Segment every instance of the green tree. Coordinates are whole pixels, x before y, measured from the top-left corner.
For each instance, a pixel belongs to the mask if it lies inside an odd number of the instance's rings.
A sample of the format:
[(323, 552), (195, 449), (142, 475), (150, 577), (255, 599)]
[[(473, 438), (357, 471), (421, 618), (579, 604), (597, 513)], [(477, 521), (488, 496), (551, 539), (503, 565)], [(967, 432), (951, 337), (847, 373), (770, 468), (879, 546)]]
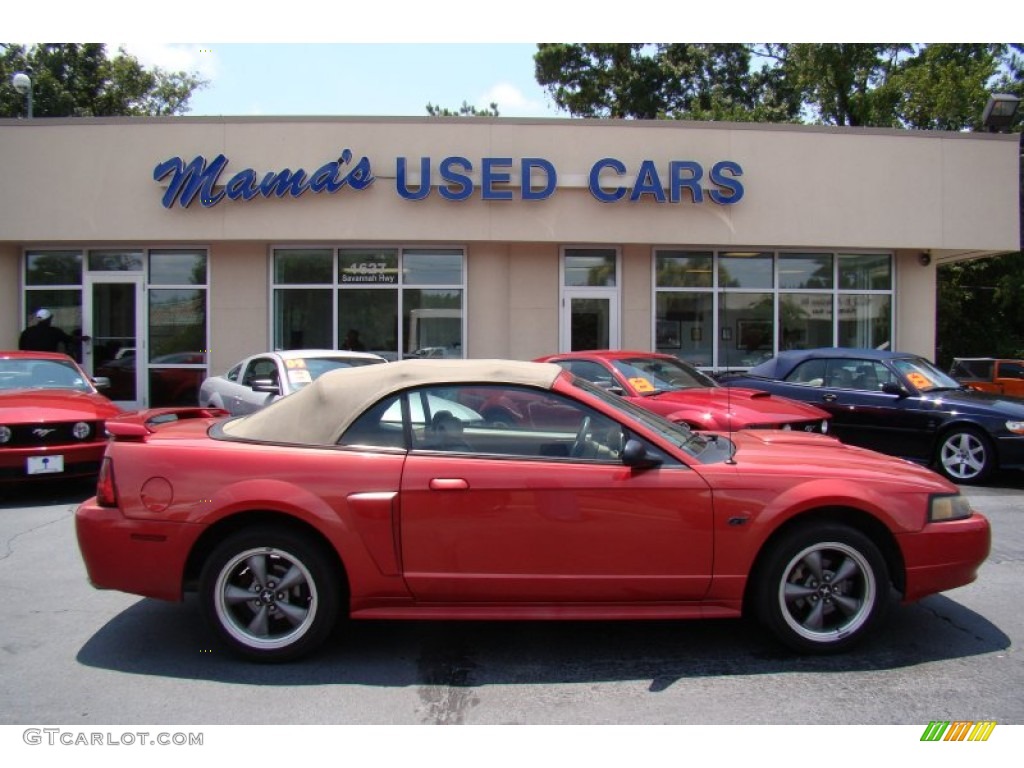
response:
[(443, 108), (428, 102), (426, 109), (429, 116), (436, 117), (463, 117), (467, 116), (478, 117), (499, 117), (498, 105), (494, 102), (490, 103), (489, 108), (481, 109), (464, 102), (457, 111), (449, 108)]
[(748, 121), (756, 120), (778, 122), (794, 119), (798, 115), (799, 103), (772, 66), (753, 67), (751, 47), (739, 44), (672, 44), (656, 43), (566, 44), (539, 44), (534, 59), (536, 81), (546, 88), (558, 106), (574, 116), (593, 118), (682, 119)]
[[(0, 44), (0, 83), (9, 84), (14, 73), (21, 71), (31, 72), (33, 111), (35, 117), (177, 116), (188, 112), (191, 95), (208, 84), (195, 73), (170, 72), (157, 68), (148, 69), (121, 48), (115, 56), (109, 56), (104, 43), (88, 44), (37, 44), (29, 48), (15, 44)], [(19, 117), (25, 114), (25, 97), (10, 87), (0, 88), (0, 117)]]

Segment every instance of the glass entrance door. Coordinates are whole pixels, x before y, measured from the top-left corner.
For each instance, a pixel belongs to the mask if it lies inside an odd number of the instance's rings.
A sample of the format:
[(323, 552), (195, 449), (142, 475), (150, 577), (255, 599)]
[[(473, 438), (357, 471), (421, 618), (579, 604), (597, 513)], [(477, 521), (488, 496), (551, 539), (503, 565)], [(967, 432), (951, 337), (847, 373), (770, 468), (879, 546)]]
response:
[(565, 291), (563, 306), (561, 351), (575, 351), (595, 349), (613, 349), (619, 347), (619, 338), (617, 296), (606, 291)]
[(142, 288), (142, 276), (112, 278), (105, 276), (101, 279), (87, 278), (83, 309), (84, 333), (91, 340), (83, 344), (83, 366), (92, 377), (104, 377), (110, 380), (111, 388), (102, 390), (104, 394), (123, 408), (134, 409), (141, 407), (145, 400), (141, 374), (143, 367), (136, 362), (144, 359), (140, 345), (141, 338), (140, 315)]

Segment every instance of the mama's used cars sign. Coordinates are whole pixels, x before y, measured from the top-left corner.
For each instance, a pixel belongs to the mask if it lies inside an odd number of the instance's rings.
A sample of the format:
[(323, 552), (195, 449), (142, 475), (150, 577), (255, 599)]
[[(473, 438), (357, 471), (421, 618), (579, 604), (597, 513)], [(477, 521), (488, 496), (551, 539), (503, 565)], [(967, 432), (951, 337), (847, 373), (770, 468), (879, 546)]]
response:
[[(161, 200), (164, 208), (188, 207), (197, 201), (204, 207), (212, 207), (224, 200), (246, 201), (258, 198), (298, 198), (305, 194), (336, 194), (347, 188), (352, 192), (364, 191), (376, 182), (368, 157), (356, 158), (347, 148), (336, 158), (311, 171), (300, 168), (260, 172), (249, 167), (229, 174), (227, 157), (221, 153), (211, 160), (199, 155), (188, 162), (176, 156), (155, 166), (153, 180), (168, 184)], [(475, 197), (486, 201), (545, 200), (555, 195), (560, 182), (555, 164), (543, 158), (485, 157), (476, 162), (457, 155), (436, 160), (423, 156), (417, 161), (397, 156), (394, 177), (396, 194), (409, 201), (423, 200), (435, 193), (446, 200), (462, 201)], [(740, 164), (725, 160), (716, 162), (708, 168), (693, 160), (643, 161), (633, 167), (615, 158), (607, 157), (594, 161), (584, 181), (593, 198), (605, 203), (651, 201), (659, 203), (710, 202), (722, 205), (737, 204), (744, 194)]]

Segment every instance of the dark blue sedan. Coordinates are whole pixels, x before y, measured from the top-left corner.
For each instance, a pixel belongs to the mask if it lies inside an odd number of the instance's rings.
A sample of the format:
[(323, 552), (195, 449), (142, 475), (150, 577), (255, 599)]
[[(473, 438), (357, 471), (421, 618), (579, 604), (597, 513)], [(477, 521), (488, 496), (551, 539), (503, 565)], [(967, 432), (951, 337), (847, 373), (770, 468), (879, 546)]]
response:
[(818, 349), (786, 351), (742, 374), (723, 374), (719, 380), (727, 386), (751, 387), (821, 407), (832, 415), (831, 432), (842, 441), (930, 465), (956, 483), (982, 483), (996, 468), (1017, 469), (1024, 467), (1024, 399), (990, 394), (969, 390), (927, 360), (914, 354), (864, 349), (822, 348)]

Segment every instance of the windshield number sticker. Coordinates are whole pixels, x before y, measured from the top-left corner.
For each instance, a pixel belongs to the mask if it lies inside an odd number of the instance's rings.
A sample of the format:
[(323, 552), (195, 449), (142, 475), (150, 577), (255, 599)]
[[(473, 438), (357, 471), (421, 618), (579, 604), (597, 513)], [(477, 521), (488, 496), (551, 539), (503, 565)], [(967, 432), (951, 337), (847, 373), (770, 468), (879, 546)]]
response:
[(916, 388), (920, 390), (927, 389), (934, 386), (934, 383), (928, 377), (921, 373), (917, 372), (911, 372), (907, 374), (908, 381)]
[(652, 392), (656, 390), (649, 380), (643, 377), (633, 377), (628, 380), (635, 390), (639, 392)]

